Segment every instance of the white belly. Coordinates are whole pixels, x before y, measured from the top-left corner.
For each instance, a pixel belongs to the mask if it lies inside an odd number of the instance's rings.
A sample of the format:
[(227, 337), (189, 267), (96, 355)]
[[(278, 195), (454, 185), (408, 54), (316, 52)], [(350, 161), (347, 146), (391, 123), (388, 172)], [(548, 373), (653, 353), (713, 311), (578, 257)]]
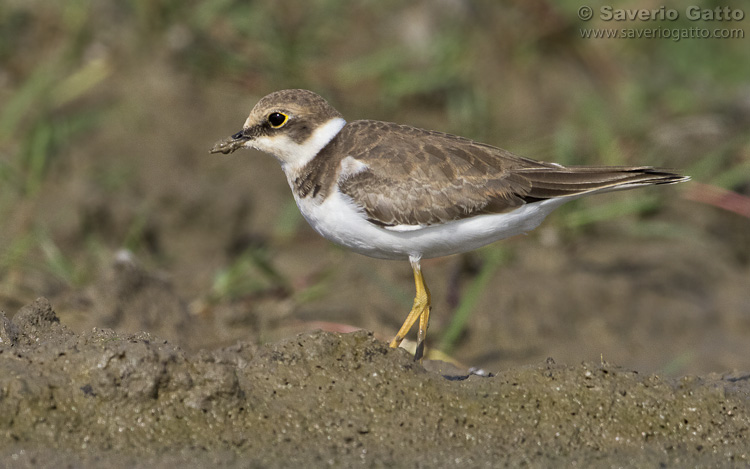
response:
[(442, 224), (422, 227), (411, 227), (399, 231), (379, 227), (367, 221), (364, 215), (353, 202), (336, 190), (320, 204), (308, 199), (295, 198), (302, 215), (315, 230), (328, 240), (367, 256), (385, 259), (432, 258), (470, 251), (499, 240), (527, 232), (537, 227), (548, 214), (571, 198), (558, 198), (527, 204), (509, 213), (483, 215)]

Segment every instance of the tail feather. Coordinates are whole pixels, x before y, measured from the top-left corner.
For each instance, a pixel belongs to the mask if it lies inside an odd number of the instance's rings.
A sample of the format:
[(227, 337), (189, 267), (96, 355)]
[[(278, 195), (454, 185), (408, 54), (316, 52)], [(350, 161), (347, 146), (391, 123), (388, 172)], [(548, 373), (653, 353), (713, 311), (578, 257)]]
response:
[(667, 169), (644, 166), (640, 167), (608, 167), (574, 166), (572, 167), (546, 168), (537, 168), (519, 171), (519, 173), (531, 183), (531, 189), (524, 199), (528, 201), (581, 195), (589, 193), (628, 189), (642, 186), (664, 184), (671, 184), (688, 181), (690, 178)]

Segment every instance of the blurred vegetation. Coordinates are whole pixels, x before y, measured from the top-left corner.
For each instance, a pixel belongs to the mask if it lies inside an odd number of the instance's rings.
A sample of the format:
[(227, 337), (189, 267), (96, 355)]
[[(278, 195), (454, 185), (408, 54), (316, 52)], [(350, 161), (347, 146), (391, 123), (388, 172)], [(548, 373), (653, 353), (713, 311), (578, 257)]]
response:
[[(10, 305), (60, 288), (88, 284), (111, 253), (124, 246), (162, 267), (175, 263), (183, 238), (196, 237), (195, 246), (212, 239), (216, 219), (211, 218), (211, 183), (200, 174), (211, 134), (217, 138), (234, 129), (205, 128), (224, 115), (241, 123), (240, 107), (226, 110), (236, 99), (215, 100), (228, 88), (249, 107), (256, 98), (276, 89), (298, 86), (318, 91), (351, 118), (385, 119), (462, 134), (532, 157), (568, 164), (650, 164), (681, 168), (694, 179), (746, 195), (750, 192), (750, 39), (623, 40), (581, 39), (581, 27), (628, 27), (599, 21), (581, 22), (576, 16), (580, 1), (361, 1), (325, 0), (276, 2), (143, 0), (99, 1), (10, 0), (0, 3), (0, 244), (0, 300)], [(614, 217), (628, 214), (641, 222), (632, 232), (639, 233), (674, 191), (645, 192), (625, 198), (572, 202), (557, 215), (559, 229), (578, 231)], [(213, 266), (213, 294), (231, 298), (262, 288), (290, 287), (270, 258), (237, 247), (242, 254)], [(294, 209), (278, 209), (277, 219), (259, 231), (269, 242), (291, 240), (302, 227)], [(504, 255), (492, 253), (459, 311), (461, 322)], [(160, 149), (178, 147), (182, 157), (164, 164), (172, 174), (156, 175)], [(162, 94), (182, 102), (176, 109), (142, 104)], [(167, 92), (139, 97), (153, 76)], [(665, 227), (663, 220), (649, 232), (676, 235), (681, 226)], [(644, 25), (677, 28), (700, 26), (683, 18), (673, 23)], [(703, 25), (744, 28), (746, 22)], [(461, 327), (455, 327), (445, 344), (453, 344)], [(160, 144), (149, 131), (156, 128), (166, 141)], [(257, 270), (259, 281), (237, 274)], [(196, 256), (196, 272), (209, 261)], [(631, 7), (651, 7), (653, 2), (635, 3)], [(238, 239), (222, 239), (225, 247)]]

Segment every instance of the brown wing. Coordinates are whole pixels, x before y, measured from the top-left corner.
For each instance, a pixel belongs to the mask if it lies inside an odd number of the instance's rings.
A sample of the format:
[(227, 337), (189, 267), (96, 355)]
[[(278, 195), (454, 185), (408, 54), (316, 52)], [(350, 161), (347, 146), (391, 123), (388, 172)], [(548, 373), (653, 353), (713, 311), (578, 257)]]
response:
[(523, 158), (501, 149), (456, 136), (388, 123), (373, 121), (356, 121), (345, 126), (338, 142), (349, 141), (348, 148), (341, 146), (337, 149), (365, 164), (367, 169), (339, 180), (339, 189), (362, 207), (371, 222), (385, 226), (401, 225), (429, 225), (483, 214), (507, 212), (529, 202), (627, 186), (677, 182), (684, 179), (672, 173), (648, 167), (567, 167)]

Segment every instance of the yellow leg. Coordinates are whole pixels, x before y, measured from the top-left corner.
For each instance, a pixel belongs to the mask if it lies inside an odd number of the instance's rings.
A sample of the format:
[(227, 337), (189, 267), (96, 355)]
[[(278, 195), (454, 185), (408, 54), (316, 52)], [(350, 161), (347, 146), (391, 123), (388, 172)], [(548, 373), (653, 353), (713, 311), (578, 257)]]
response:
[(426, 334), (429, 324), (429, 318), (431, 310), (431, 298), (430, 293), (423, 281), (424, 288), (427, 298), (427, 305), (420, 317), (418, 333), (417, 347), (415, 353), (415, 361), (422, 359), (424, 352)]
[(418, 341), (415, 356), (415, 360), (421, 360), (424, 352), (424, 342), (428, 328), (429, 316), (431, 308), (431, 297), (421, 272), (419, 259), (410, 258), (410, 262), (413, 270), (415, 281), (416, 293), (413, 306), (402, 326), (390, 344), (390, 347), (397, 348), (403, 340), (415, 322), (419, 319)]

